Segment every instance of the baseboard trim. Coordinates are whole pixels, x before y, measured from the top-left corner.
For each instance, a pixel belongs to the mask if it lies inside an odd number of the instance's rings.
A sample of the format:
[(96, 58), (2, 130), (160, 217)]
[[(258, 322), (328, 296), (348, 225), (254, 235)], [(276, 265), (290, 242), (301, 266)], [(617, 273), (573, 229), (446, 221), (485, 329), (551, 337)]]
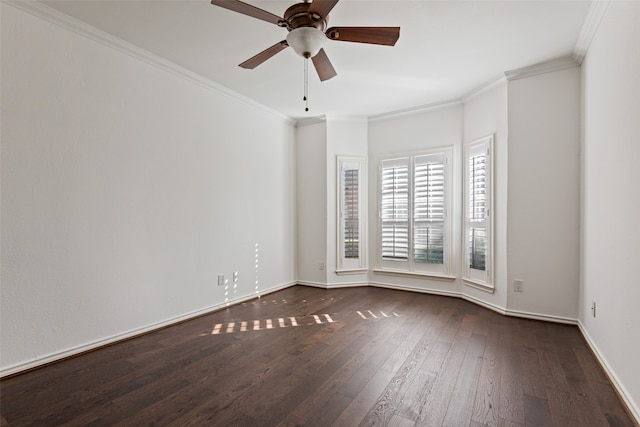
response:
[(515, 317), (524, 318), (533, 320), (537, 320), (571, 325), (577, 325), (578, 321), (577, 319), (559, 316), (550, 315), (533, 313), (521, 311), (513, 310), (506, 310), (504, 314), (508, 316)]
[(0, 370), (0, 380), (40, 368), (67, 359), (74, 357), (150, 333), (221, 310), (229, 306), (255, 299), (292, 286), (297, 282), (289, 282), (272, 287), (255, 294), (243, 296), (226, 302), (210, 306), (139, 328), (101, 339), (79, 346), (46, 355), (35, 359), (9, 366)]
[(606, 359), (601, 353), (596, 345), (580, 321), (578, 321), (577, 325), (583, 337), (589, 348), (599, 363), (612, 386), (622, 401), (628, 413), (634, 421), (637, 427), (640, 426), (640, 410), (629, 397), (629, 395), (626, 389), (619, 380), (614, 372), (611, 368)]
[(436, 295), (443, 296), (452, 297), (456, 297), (458, 298), (462, 295), (458, 292), (448, 291), (439, 290), (435, 289), (429, 289), (409, 286), (397, 285), (388, 283), (380, 282), (369, 282), (369, 286), (389, 289), (405, 291)]

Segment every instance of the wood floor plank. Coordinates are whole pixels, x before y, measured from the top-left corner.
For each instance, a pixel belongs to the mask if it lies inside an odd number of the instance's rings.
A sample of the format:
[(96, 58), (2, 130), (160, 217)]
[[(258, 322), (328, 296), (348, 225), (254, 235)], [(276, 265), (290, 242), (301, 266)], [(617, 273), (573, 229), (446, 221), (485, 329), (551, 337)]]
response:
[(609, 424), (614, 427), (634, 427), (628, 420), (628, 415), (620, 405), (616, 405), (618, 397), (602, 369), (595, 360), (591, 352), (585, 346), (575, 346), (574, 352), (579, 363), (585, 375), (590, 392), (592, 392)]
[[(474, 401), (474, 406), (471, 420), (485, 426), (497, 426), (499, 417), (497, 412), (499, 407), (500, 368), (503, 349), (500, 345), (499, 339), (502, 335), (503, 331), (503, 322), (492, 319), (491, 330), (487, 327), (487, 339), (482, 364), (476, 389), (476, 395)], [(489, 329), (493, 333), (488, 333)]]
[(541, 399), (537, 397), (525, 394), (523, 399), (524, 403), (525, 423), (526, 427), (552, 427), (553, 425), (548, 402), (546, 399)]
[[(422, 331), (422, 339), (416, 344), (408, 340), (407, 345), (412, 349), (399, 364), (392, 356), (383, 368), (396, 373), (385, 390), (365, 418), (365, 422), (373, 422), (377, 421), (383, 424), (387, 423), (399, 410), (405, 396), (414, 379), (419, 376), (425, 361), (429, 360), (427, 355), (431, 353), (438, 338), (441, 334), (441, 328), (432, 326), (446, 323), (445, 319), (451, 317), (451, 311), (445, 310), (436, 318), (430, 317), (429, 327)], [(400, 346), (396, 354), (402, 355), (407, 352)], [(421, 383), (419, 387), (424, 388), (425, 384)], [(394, 360), (394, 365), (388, 362)]]
[[(533, 372), (543, 372), (541, 360), (534, 328), (536, 321), (529, 321), (523, 320), (518, 326), (519, 334), (522, 340), (522, 344), (520, 347), (520, 359), (523, 367)], [(539, 399), (546, 400), (547, 396), (546, 389), (542, 375), (522, 375), (522, 387), (524, 395), (534, 396)]]
[[(408, 381), (402, 385), (402, 389), (398, 392), (397, 397), (401, 402), (393, 404), (398, 414), (408, 419), (417, 420), (432, 392), (446, 358), (450, 351), (457, 331), (462, 320), (462, 316), (455, 316), (453, 310), (443, 310), (438, 317), (438, 328), (432, 330), (430, 334), (425, 337), (425, 342), (429, 344), (429, 352), (425, 354), (425, 359), (418, 368), (415, 375), (408, 377)], [(403, 375), (403, 370), (396, 375)]]
[(372, 406), (377, 400), (380, 395), (393, 377), (394, 373), (380, 368), (362, 390), (342, 412), (340, 415), (331, 425), (336, 427), (341, 426), (347, 427), (373, 425), (375, 424), (362, 424), (363, 420)]
[(471, 420), (473, 412), (473, 405), (468, 404), (474, 401), (483, 360), (486, 344), (486, 336), (477, 334), (473, 334), (467, 348), (463, 362), (460, 369), (455, 387), (452, 392), (450, 401), (443, 424), (446, 425), (468, 425)]
[[(302, 387), (306, 387), (310, 384), (321, 384), (311, 392), (298, 389), (292, 391), (291, 395), (285, 398), (290, 402), (295, 399), (301, 403), (285, 418), (295, 420), (313, 418), (313, 414), (326, 408), (328, 400), (347, 382), (364, 363), (369, 360), (372, 354), (376, 354), (381, 348), (390, 345), (386, 340), (405, 324), (399, 319), (393, 319), (392, 327), (387, 327), (372, 336), (367, 335), (361, 349), (342, 364), (338, 361), (332, 361), (324, 365), (316, 374), (321, 378), (327, 378), (324, 382), (320, 380), (302, 384)], [(288, 425), (289, 421), (285, 420), (284, 425)], [(307, 397), (300, 402), (302, 396)]]
[(175, 426), (193, 425), (222, 426), (412, 426), (492, 426), (623, 427), (634, 425), (576, 327), (502, 316), (460, 299), (379, 288), (321, 289), (295, 286), (23, 374), (0, 380), (0, 425), (5, 426), (131, 426), (152, 425)]
[(522, 344), (521, 337), (517, 331), (518, 323), (522, 320), (516, 319), (507, 319), (508, 327), (502, 337), (502, 344), (505, 356), (502, 360), (500, 378), (501, 378), (500, 389), (499, 415), (502, 419), (519, 424), (524, 424), (524, 406), (522, 384), (523, 386), (522, 377), (524, 368), (521, 363), (520, 348)]
[(464, 356), (471, 340), (471, 336), (475, 319), (475, 315), (464, 315), (452, 343), (448, 353), (442, 365), (436, 374), (437, 376), (435, 381), (424, 405), (420, 410), (416, 422), (419, 425), (441, 425), (446, 415), (452, 394), (460, 372), (460, 368), (464, 360)]

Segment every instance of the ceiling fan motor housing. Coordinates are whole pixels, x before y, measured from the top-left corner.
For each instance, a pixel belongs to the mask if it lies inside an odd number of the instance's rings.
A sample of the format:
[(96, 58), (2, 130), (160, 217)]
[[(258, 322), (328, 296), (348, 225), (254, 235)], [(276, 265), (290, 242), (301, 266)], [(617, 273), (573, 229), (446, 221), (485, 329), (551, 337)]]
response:
[(310, 3), (297, 3), (287, 9), (284, 14), (284, 19), (278, 24), (283, 27), (286, 27), (288, 31), (303, 27), (314, 27), (323, 32), (326, 30), (327, 24), (327, 17), (323, 17), (316, 13), (309, 13)]

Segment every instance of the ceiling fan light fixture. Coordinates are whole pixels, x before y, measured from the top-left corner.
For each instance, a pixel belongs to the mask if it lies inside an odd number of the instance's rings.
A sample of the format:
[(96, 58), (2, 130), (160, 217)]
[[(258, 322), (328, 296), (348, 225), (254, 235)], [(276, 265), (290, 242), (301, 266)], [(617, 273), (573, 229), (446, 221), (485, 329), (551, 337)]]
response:
[(292, 47), (297, 54), (305, 58), (314, 57), (320, 50), (323, 47), (326, 37), (324, 33), (315, 27), (300, 27), (290, 31), (286, 38), (288, 45)]

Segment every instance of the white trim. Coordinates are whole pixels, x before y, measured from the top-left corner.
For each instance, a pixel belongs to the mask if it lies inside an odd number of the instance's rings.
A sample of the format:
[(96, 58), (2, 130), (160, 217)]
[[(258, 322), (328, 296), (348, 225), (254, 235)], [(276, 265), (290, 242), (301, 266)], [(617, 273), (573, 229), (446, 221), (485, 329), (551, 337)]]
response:
[(430, 112), (447, 109), (454, 107), (461, 106), (464, 102), (460, 99), (450, 100), (431, 104), (404, 109), (376, 115), (369, 116), (369, 122), (379, 121), (426, 113), (426, 112)]
[(440, 274), (432, 273), (411, 271), (377, 268), (372, 270), (373, 273), (376, 274), (392, 276), (398, 276), (411, 277), (423, 279), (430, 279), (450, 282), (455, 280), (457, 276), (451, 275)]
[(501, 307), (476, 298), (467, 294), (461, 293), (461, 298), (465, 300), (505, 316), (528, 319), (544, 321), (555, 323), (574, 325), (577, 325), (578, 321), (577, 319), (567, 317), (526, 312), (522, 311), (505, 309)]
[(298, 280), (296, 284), (298, 285), (326, 289), (328, 288), (328, 284), (326, 283), (307, 281), (302, 281)]
[[(470, 295), (461, 292), (460, 297), (469, 302), (473, 303), (482, 307), (490, 310), (502, 315), (507, 315), (507, 310), (497, 305), (476, 298)], [(516, 317), (518, 316), (513, 316)]]
[(574, 61), (579, 64), (582, 64), (583, 60), (596, 33), (608, 7), (610, 0), (596, 0), (591, 2), (589, 9), (576, 43), (574, 47), (572, 56)]
[(581, 322), (578, 320), (577, 325), (585, 340), (588, 345), (603, 369), (609, 380), (626, 406), (628, 410), (635, 419), (636, 424), (640, 425), (640, 409), (636, 405), (626, 389), (615, 373), (590, 336)]
[(546, 73), (577, 67), (581, 65), (575, 61), (573, 57), (567, 56), (569, 57), (562, 57), (536, 64), (530, 66), (508, 71), (505, 72), (505, 76), (508, 81), (522, 79)]
[(558, 323), (572, 325), (577, 325), (579, 321), (575, 318), (568, 317), (534, 313), (521, 311), (517, 310), (506, 310), (505, 315), (512, 317), (522, 318), (536, 320), (546, 321), (554, 323)]
[(417, 287), (413, 286), (400, 285), (388, 283), (380, 282), (370, 282), (369, 286), (389, 289), (421, 293), (428, 294), (451, 297), (460, 298), (461, 294), (455, 291), (446, 291), (434, 289), (422, 288)]
[(472, 99), (502, 84), (506, 83), (506, 79), (504, 73), (501, 74), (488, 81), (473, 89), (462, 97), (462, 102), (466, 103)]
[(37, 1), (2, 0), (6, 4), (56, 25), (134, 58), (206, 89), (240, 102), (275, 116), (291, 125), (296, 125), (296, 120), (232, 90), (199, 74), (178, 65), (142, 48), (123, 40)]
[(365, 287), (369, 286), (368, 280), (363, 282), (349, 282), (333, 283), (329, 283), (326, 285), (326, 289), (335, 289), (344, 288), (361, 287)]
[(489, 293), (494, 293), (495, 291), (495, 287), (482, 282), (476, 281), (472, 279), (468, 278), (462, 278), (462, 282), (466, 285)]
[(368, 121), (368, 117), (364, 116), (343, 116), (325, 115), (325, 121), (332, 123), (345, 123), (366, 124)]
[(356, 269), (343, 269), (337, 270), (334, 272), (338, 275), (346, 275), (363, 274), (368, 273), (369, 269), (367, 268), (360, 268)]
[(6, 367), (0, 370), (0, 378), (36, 368), (74, 356), (112, 344), (141, 335), (188, 320), (220, 310), (230, 306), (257, 298), (295, 285), (295, 281), (274, 286), (268, 289), (263, 290), (257, 294), (252, 294), (234, 299), (229, 301), (200, 309), (178, 316), (108, 337), (103, 338), (92, 342), (49, 354), (44, 356), (35, 358), (31, 360)]
[(295, 122), (295, 127), (298, 128), (309, 126), (321, 123), (325, 123), (327, 121), (327, 117), (323, 115), (319, 116), (312, 117), (299, 119)]

